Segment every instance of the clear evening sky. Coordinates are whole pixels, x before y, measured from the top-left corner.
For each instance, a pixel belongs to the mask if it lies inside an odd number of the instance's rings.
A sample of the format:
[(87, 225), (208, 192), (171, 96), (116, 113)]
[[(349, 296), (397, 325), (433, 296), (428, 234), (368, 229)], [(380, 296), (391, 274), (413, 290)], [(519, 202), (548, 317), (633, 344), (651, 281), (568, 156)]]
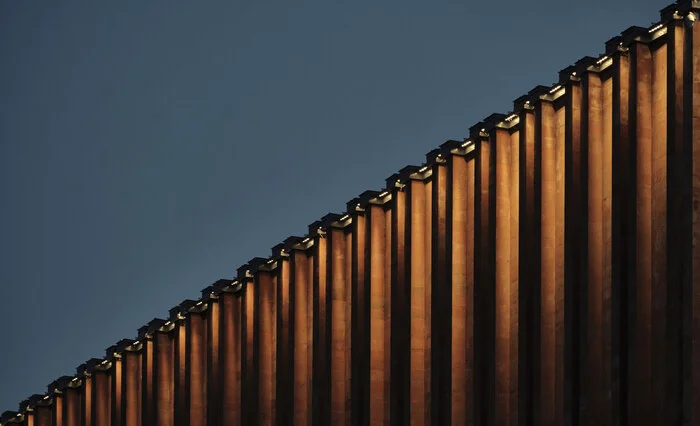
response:
[(137, 328), (187, 298), (197, 298), (201, 289), (219, 278), (231, 278), (236, 268), (254, 256), (269, 256), (270, 248), (288, 236), (305, 234), (307, 225), (329, 212), (342, 212), (346, 202), (366, 189), (381, 189), (385, 178), (405, 165), (422, 163), (424, 154), (446, 140), (466, 137), (468, 128), (492, 112), (509, 112), (513, 100), (539, 84), (553, 84), (558, 71), (583, 56), (601, 54), (605, 41), (631, 25), (650, 25), (667, 3), (647, 0), (527, 1), (324, 1), (241, 0), (237, 1), (125, 0), (119, 2), (0, 0), (0, 395), (0, 411), (16, 409), (17, 403), (33, 393), (43, 393), (54, 378), (73, 374), (75, 367), (120, 339), (135, 337)]

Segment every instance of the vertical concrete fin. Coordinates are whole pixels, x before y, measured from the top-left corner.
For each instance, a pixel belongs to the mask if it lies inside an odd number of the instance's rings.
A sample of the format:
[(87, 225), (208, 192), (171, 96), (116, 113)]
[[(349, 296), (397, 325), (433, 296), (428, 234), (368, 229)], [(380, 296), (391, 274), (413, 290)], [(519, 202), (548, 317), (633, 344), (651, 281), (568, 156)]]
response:
[(667, 296), (668, 318), (666, 330), (667, 360), (667, 418), (670, 423), (682, 424), (684, 414), (684, 406), (687, 400), (683, 398), (687, 356), (683, 341), (689, 337), (687, 325), (685, 324), (687, 300), (691, 300), (687, 291), (692, 265), (692, 234), (686, 231), (692, 228), (690, 200), (691, 166), (692, 152), (688, 152), (684, 146), (685, 136), (684, 106), (686, 94), (685, 89), (685, 61), (686, 27), (683, 19), (675, 19), (667, 24), (667, 91), (668, 95), (667, 116), (667, 234), (668, 241), (667, 252)]
[(70, 386), (66, 387), (64, 391), (64, 413), (63, 422), (60, 426), (81, 426), (81, 412), (80, 383), (79, 379), (72, 379)]
[(529, 103), (519, 112), (519, 136), (518, 144), (519, 154), (518, 173), (519, 181), (518, 194), (520, 225), (517, 230), (518, 236), (517, 248), (519, 255), (516, 264), (518, 268), (518, 354), (519, 366), (518, 385), (520, 397), (517, 410), (519, 419), (539, 418), (542, 407), (542, 398), (537, 386), (541, 379), (535, 376), (535, 372), (540, 371), (544, 372), (550, 361), (543, 358), (536, 359), (536, 353), (546, 354), (547, 352), (538, 350), (543, 333), (541, 326), (547, 318), (540, 312), (541, 301), (540, 296), (545, 297), (544, 288), (547, 279), (540, 267), (545, 258), (540, 243), (544, 236), (539, 231), (546, 225), (541, 216), (542, 204), (541, 198), (546, 196), (542, 187), (542, 154), (541, 125), (543, 113), (540, 98), (529, 96), (524, 101)]
[(387, 327), (389, 300), (386, 290), (386, 254), (387, 244), (386, 213), (382, 204), (369, 203), (365, 206), (366, 212), (366, 228), (367, 238), (364, 263), (366, 280), (365, 286), (368, 290), (365, 302), (369, 309), (365, 316), (368, 321), (369, 362), (367, 366), (369, 370), (369, 424), (388, 424), (388, 419), (389, 396), (387, 392), (387, 386), (389, 382), (389, 371), (386, 364), (385, 351), (390, 350), (386, 346), (386, 338), (391, 329)]
[(614, 46), (612, 70), (611, 141), (611, 192), (611, 287), (610, 295), (611, 347), (611, 394), (610, 419), (613, 424), (627, 424), (628, 383), (628, 289), (633, 281), (636, 258), (635, 242), (636, 187), (633, 183), (636, 166), (634, 162), (634, 149), (629, 137), (630, 56), (627, 48), (621, 48), (618, 41)]
[(111, 410), (111, 424), (120, 426), (124, 423), (123, 416), (123, 358), (121, 354), (117, 355), (115, 352), (112, 362), (112, 367), (110, 370), (110, 392), (111, 396), (110, 400)]
[[(563, 116), (563, 108), (555, 109), (555, 103), (548, 101), (543, 101), (535, 106), (535, 137), (533, 155), (533, 167), (537, 169), (533, 192), (537, 191), (541, 197), (541, 203), (534, 202), (535, 216), (539, 227), (538, 245), (539, 261), (535, 266), (540, 279), (535, 281), (531, 307), (535, 325), (533, 346), (540, 346), (534, 353), (539, 353), (539, 358), (534, 360), (536, 371), (540, 371), (539, 377), (533, 376), (533, 421), (543, 425), (554, 425), (563, 423), (563, 370), (563, 283), (563, 155), (564, 151), (563, 120), (559, 121), (559, 115)], [(526, 255), (524, 250), (520, 256)], [(525, 261), (521, 257), (521, 265)], [(521, 227), (527, 226), (524, 222)]]
[(611, 321), (612, 267), (611, 247), (612, 241), (612, 85), (612, 68), (603, 72), (588, 72), (584, 78), (584, 83), (586, 115), (584, 120), (587, 150), (588, 178), (588, 211), (587, 299), (586, 327), (588, 331), (585, 342), (587, 367), (589, 372), (586, 376), (585, 389), (586, 406), (591, 408), (585, 413), (591, 421), (601, 424), (611, 424), (612, 403), (611, 399), (612, 391), (611, 369), (612, 357), (612, 325)]
[(630, 47), (631, 60), (630, 117), (630, 138), (634, 145), (636, 197), (634, 201), (636, 205), (635, 250), (635, 279), (629, 289), (630, 293), (630, 359), (630, 423), (644, 425), (652, 423), (651, 367), (652, 289), (653, 256), (652, 239), (652, 169), (652, 57), (649, 45), (642, 43), (633, 43)]
[(450, 254), (450, 284), (448, 288), (450, 305), (449, 332), (450, 364), (448, 370), (451, 386), (451, 424), (474, 424), (474, 400), (475, 396), (474, 367), (474, 214), (475, 189), (474, 182), (475, 161), (473, 157), (473, 144), (460, 143), (458, 148), (453, 148), (449, 154), (446, 153), (449, 183), (451, 190), (450, 220), (447, 224), (450, 239), (447, 249)]
[(87, 372), (87, 363), (80, 365), (77, 369), (78, 375), (82, 377), (81, 381), (82, 385), (80, 389), (81, 404), (81, 426), (93, 426), (93, 394), (92, 390), (93, 386), (93, 382), (91, 374)]
[(475, 385), (474, 424), (493, 424), (495, 420), (495, 405), (493, 395), (495, 395), (495, 249), (495, 229), (496, 159), (495, 148), (481, 123), (471, 128), (470, 137), (474, 142), (476, 147), (475, 180), (475, 266), (474, 311), (475, 323), (480, 325), (475, 329)]
[(351, 256), (352, 262), (352, 274), (351, 279), (352, 299), (351, 303), (352, 309), (352, 352), (351, 356), (352, 368), (351, 384), (352, 388), (352, 425), (360, 425), (369, 423), (370, 379), (369, 362), (370, 345), (369, 338), (369, 301), (367, 271), (367, 240), (369, 235), (366, 215), (359, 203), (360, 199), (354, 199), (348, 203), (352, 218), (351, 231), (353, 235)]
[(121, 410), (121, 417), (125, 426), (142, 426), (143, 388), (143, 359), (142, 361), (143, 352), (141, 343), (132, 342), (132, 347), (125, 349), (122, 353), (121, 390), (122, 399)]
[[(176, 341), (176, 332), (175, 323), (171, 321), (168, 325), (166, 321), (166, 329), (157, 331), (154, 341), (154, 359), (155, 375), (154, 379), (156, 384), (155, 408), (156, 424), (159, 426), (172, 426), (175, 422), (175, 377), (176, 373), (175, 352), (177, 350)], [(134, 393), (139, 393), (137, 388)], [(135, 370), (139, 366), (134, 366)], [(133, 420), (137, 423), (137, 418)]]
[(286, 240), (290, 254), (290, 295), (292, 330), (293, 336), (291, 340), (291, 345), (293, 352), (293, 414), (294, 424), (310, 424), (312, 416), (312, 387), (313, 303), (313, 285), (311, 263), (305, 245), (305, 239), (295, 238)]
[(309, 250), (312, 256), (312, 287), (313, 301), (312, 305), (313, 329), (313, 353), (312, 420), (312, 424), (317, 425), (330, 424), (330, 405), (331, 393), (330, 370), (330, 349), (331, 329), (332, 325), (330, 321), (331, 297), (329, 286), (328, 270), (329, 266), (327, 230), (319, 220), (309, 226), (309, 235), (314, 244)]
[(242, 424), (256, 424), (258, 413), (258, 380), (256, 358), (256, 351), (254, 343), (254, 338), (256, 311), (256, 306), (255, 304), (257, 288), (254, 284), (248, 265), (243, 265), (237, 269), (237, 279), (241, 284), (242, 293), (241, 300), (241, 313), (242, 321), (241, 325), (242, 341), (241, 351), (242, 355), (241, 364), (241, 406)]
[(431, 228), (430, 211), (431, 190), (422, 172), (416, 169), (415, 173), (406, 173), (406, 217), (406, 285), (406, 303), (408, 331), (407, 341), (409, 353), (408, 360), (410, 372), (408, 380), (410, 407), (410, 425), (430, 424), (430, 320), (431, 311), (430, 300), (430, 246)]
[(565, 354), (564, 381), (566, 385), (564, 401), (565, 424), (575, 423), (579, 417), (580, 375), (580, 343), (579, 339), (580, 327), (579, 315), (581, 299), (580, 295), (582, 283), (584, 244), (582, 227), (583, 223), (582, 210), (586, 204), (582, 202), (585, 193), (583, 188), (582, 169), (581, 122), (581, 89), (578, 78), (574, 76), (565, 83), (566, 93), (564, 100), (564, 120), (565, 124), (564, 133), (565, 155), (564, 163), (565, 177), (565, 264), (564, 268), (565, 304), (564, 310), (565, 324), (564, 348)]
[(387, 187), (391, 195), (391, 221), (385, 225), (390, 226), (391, 238), (389, 250), (390, 254), (390, 264), (385, 266), (391, 269), (391, 274), (389, 294), (391, 307), (391, 317), (389, 326), (391, 330), (389, 351), (390, 355), (390, 425), (402, 425), (409, 424), (410, 418), (410, 379), (411, 375), (410, 364), (410, 308), (408, 304), (410, 287), (408, 279), (410, 274), (407, 268), (410, 263), (407, 259), (408, 249), (408, 214), (406, 178), (402, 179), (400, 173), (387, 179)]
[(668, 211), (667, 188), (668, 183), (667, 166), (667, 149), (668, 71), (668, 36), (663, 37), (650, 44), (651, 56), (651, 140), (649, 164), (651, 173), (650, 191), (651, 251), (652, 270), (651, 275), (651, 349), (651, 394), (653, 414), (651, 420), (653, 424), (668, 422), (667, 404), (669, 351), (675, 352), (678, 348), (666, 346), (668, 315), (667, 257), (667, 215)]
[(39, 404), (35, 406), (34, 411), (34, 415), (29, 419), (33, 421), (34, 426), (52, 426), (52, 410), (50, 405)]
[[(140, 362), (141, 361), (141, 419), (142, 424), (156, 424), (156, 396), (157, 392), (156, 373), (156, 363), (155, 350), (156, 342), (155, 337), (158, 331), (167, 321), (160, 319), (155, 319), (139, 329), (138, 334), (138, 346), (141, 352)], [(194, 303), (194, 301), (184, 301), (177, 307), (171, 309), (171, 324), (180, 322), (179, 318), (186, 307)], [(184, 381), (176, 383), (181, 386), (181, 391), (184, 395)], [(184, 330), (182, 324), (176, 324), (177, 328)], [(183, 373), (185, 369), (184, 363), (182, 369)]]
[(258, 415), (256, 424), (270, 426), (275, 425), (275, 408), (274, 404), (275, 388), (275, 377), (274, 373), (275, 361), (276, 317), (276, 293), (275, 282), (272, 272), (266, 268), (258, 267), (251, 262), (253, 267), (254, 283), (256, 293), (254, 301), (256, 313), (254, 317), (254, 343), (256, 350), (256, 359), (258, 382)]
[[(678, 1), (682, 21), (675, 25), (670, 40), (672, 44), (668, 57), (673, 60), (673, 66), (669, 66), (668, 71), (675, 88), (673, 97), (669, 99), (669, 113), (674, 114), (669, 119), (669, 132), (673, 132), (673, 138), (669, 137), (669, 166), (669, 192), (672, 197), (669, 201), (669, 220), (677, 225), (669, 227), (669, 275), (669, 283), (679, 283), (669, 295), (678, 304), (673, 307), (681, 311), (681, 318), (671, 317), (676, 322), (680, 320), (680, 337), (671, 332), (672, 339), (681, 341), (681, 371), (675, 370), (676, 374), (681, 373), (680, 386), (670, 390), (669, 395), (678, 395), (682, 400), (682, 412), (673, 414), (680, 415), (684, 424), (695, 424), (700, 422), (700, 371), (700, 319), (700, 252), (695, 242), (700, 238), (700, 226), (697, 208), (700, 198), (700, 121), (700, 80), (698, 76), (700, 65), (700, 27), (697, 23), (700, 12), (697, 1)], [(669, 329), (675, 325), (669, 320)]]
[[(691, 279), (687, 279), (683, 299), (688, 301), (685, 307), (684, 330), (684, 351), (686, 356), (684, 377), (688, 378), (684, 388), (685, 405), (684, 410), (684, 420), (692, 424), (700, 423), (700, 373), (700, 325), (700, 248), (694, 242), (700, 240), (700, 217), (696, 212), (700, 199), (700, 26), (697, 22), (698, 14), (697, 2), (693, 1), (694, 12), (686, 18), (689, 29), (686, 29), (685, 51), (684, 98), (684, 118), (685, 122), (684, 145), (686, 154), (692, 161), (690, 169), (691, 175), (686, 177), (691, 183), (689, 195), (690, 203), (684, 206), (688, 210), (687, 214), (692, 215), (692, 269), (689, 273)], [(685, 1), (681, 4), (688, 5), (691, 1)]]
[(92, 417), (94, 426), (111, 426), (111, 396), (110, 381), (111, 377), (107, 371), (101, 369), (93, 368), (91, 373), (92, 385)]
[(294, 392), (289, 391), (293, 388), (294, 371), (293, 332), (292, 324), (293, 306), (292, 294), (291, 266), (289, 253), (284, 248), (284, 243), (273, 250), (273, 254), (279, 255), (275, 271), (277, 300), (276, 307), (276, 389), (276, 421), (278, 425), (288, 424), (288, 419), (293, 417), (293, 408)]
[(431, 220), (428, 230), (429, 240), (432, 244), (428, 248), (431, 253), (431, 279), (426, 283), (431, 295), (430, 325), (431, 351), (429, 370), (431, 374), (430, 400), (431, 424), (449, 424), (452, 411), (451, 406), (451, 340), (450, 336), (451, 324), (451, 263), (449, 245), (451, 241), (451, 229), (448, 225), (451, 221), (451, 182), (448, 174), (449, 170), (441, 154), (438, 161), (434, 161), (430, 167), (432, 175), (427, 185), (431, 191), (425, 195), (430, 199)]
[[(188, 420), (187, 413), (188, 402), (186, 389), (187, 375), (187, 341), (188, 336), (185, 318), (180, 308), (176, 307), (170, 310), (170, 319), (175, 325), (173, 332), (173, 365), (174, 387), (174, 418), (175, 426), (185, 426)], [(142, 419), (144, 426), (148, 424), (149, 412), (153, 409), (147, 408), (152, 406), (151, 397), (148, 396), (151, 388), (147, 379), (149, 372), (148, 352), (144, 351), (142, 355), (143, 361), (144, 377), (143, 392), (144, 396), (143, 403), (143, 409), (144, 415)]]
[(201, 305), (203, 309), (192, 308), (186, 314), (185, 322), (186, 336), (185, 361), (186, 369), (185, 380), (186, 404), (185, 411), (188, 424), (192, 426), (205, 426), (207, 422), (207, 388), (206, 383), (207, 361), (207, 336), (206, 305)]
[(504, 129), (494, 127), (491, 131), (491, 142), (496, 155), (495, 176), (495, 318), (495, 425), (517, 424), (518, 400), (519, 396), (517, 359), (518, 347), (517, 337), (518, 319), (518, 291), (517, 258), (512, 255), (517, 248), (518, 216), (518, 139)]
[(244, 336), (242, 327), (243, 323), (242, 314), (244, 295), (236, 291), (238, 283), (236, 282), (219, 293), (219, 297), (221, 309), (221, 340), (220, 353), (222, 368), (221, 390), (222, 406), (222, 424), (236, 426), (242, 425), (242, 363), (244, 359), (242, 349)]
[[(350, 273), (348, 268), (351, 250), (347, 249), (351, 238), (348, 233), (351, 222), (350, 215), (327, 215), (320, 221), (324, 238), (318, 238), (318, 251), (319, 259), (315, 268), (319, 270), (318, 283), (318, 309), (314, 311), (316, 322), (321, 323), (321, 301), (325, 300), (325, 325), (318, 330), (319, 339), (324, 338), (326, 343), (314, 341), (319, 349), (315, 355), (325, 357), (324, 368), (328, 378), (321, 380), (320, 386), (325, 389), (326, 395), (318, 399), (327, 411), (322, 413), (316, 418), (317, 424), (325, 424), (320, 421), (335, 425), (349, 425), (350, 405), (350, 358), (351, 349), (350, 345), (351, 323), (350, 319), (351, 299)], [(325, 330), (325, 337), (320, 336), (322, 330)], [(321, 267), (325, 263), (325, 270)]]
[(391, 404), (392, 392), (391, 381), (392, 377), (391, 373), (392, 357), (391, 349), (392, 333), (391, 320), (393, 313), (393, 308), (391, 296), (392, 271), (391, 264), (391, 244), (393, 236), (393, 229), (391, 225), (393, 217), (393, 200), (389, 199), (384, 199), (384, 228), (383, 271), (384, 275), (383, 280), (383, 313), (384, 338), (382, 352), (383, 357), (384, 391), (385, 398), (384, 403), (384, 411), (385, 425), (390, 425), (392, 417), (391, 410)]
[(207, 304), (207, 309), (204, 313), (204, 317), (206, 324), (206, 392), (207, 396), (206, 403), (206, 417), (208, 426), (216, 426), (222, 424), (222, 367), (220, 347), (221, 339), (221, 311), (220, 298), (216, 295), (211, 285), (202, 291), (203, 299)]

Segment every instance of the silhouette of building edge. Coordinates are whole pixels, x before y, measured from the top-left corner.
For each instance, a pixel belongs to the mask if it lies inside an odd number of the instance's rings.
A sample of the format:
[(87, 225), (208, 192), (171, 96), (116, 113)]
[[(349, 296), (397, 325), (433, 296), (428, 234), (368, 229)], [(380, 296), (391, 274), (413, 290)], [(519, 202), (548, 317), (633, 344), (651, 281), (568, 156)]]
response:
[(470, 128), (468, 139), (444, 142), (419, 166), (408, 166), (388, 178), (383, 190), (365, 192), (349, 201), (345, 213), (329, 214), (310, 225), (306, 236), (286, 238), (267, 258), (254, 258), (237, 270), (232, 280), (220, 280), (203, 290), (201, 298), (182, 302), (164, 319), (154, 319), (138, 330), (136, 339), (120, 340), (103, 356), (80, 365), (75, 374), (54, 380), (45, 393), (33, 395), (0, 417), (0, 425), (55, 426), (369, 425), (700, 425), (700, 244), (700, 90), (700, 1), (682, 0), (661, 10), (661, 20), (650, 28), (632, 27), (607, 42), (602, 56), (583, 58), (560, 72), (557, 84), (537, 87), (515, 100), (512, 114), (492, 114)]

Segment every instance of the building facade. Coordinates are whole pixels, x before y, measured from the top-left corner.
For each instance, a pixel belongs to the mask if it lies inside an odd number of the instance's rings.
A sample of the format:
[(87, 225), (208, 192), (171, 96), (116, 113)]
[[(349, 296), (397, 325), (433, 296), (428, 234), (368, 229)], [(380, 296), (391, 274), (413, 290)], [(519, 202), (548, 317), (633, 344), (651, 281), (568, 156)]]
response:
[(237, 270), (232, 280), (220, 280), (203, 290), (201, 299), (186, 301), (171, 310), (168, 319), (154, 319), (139, 330), (137, 338), (117, 342), (104, 356), (81, 365), (74, 376), (58, 378), (44, 394), (34, 395), (0, 418), (0, 425), (55, 426), (371, 425), (700, 425), (700, 38), (700, 1), (683, 0), (662, 10), (660, 22), (650, 28), (633, 27), (607, 42), (604, 55), (583, 58), (561, 72), (556, 86), (535, 88), (515, 101), (512, 114), (494, 114), (471, 127), (467, 140), (446, 142), (428, 154), (424, 165), (407, 167), (387, 179), (385, 189), (365, 192), (349, 202), (345, 213), (330, 214), (311, 224), (307, 236), (291, 237), (273, 248), (271, 258), (255, 258)]

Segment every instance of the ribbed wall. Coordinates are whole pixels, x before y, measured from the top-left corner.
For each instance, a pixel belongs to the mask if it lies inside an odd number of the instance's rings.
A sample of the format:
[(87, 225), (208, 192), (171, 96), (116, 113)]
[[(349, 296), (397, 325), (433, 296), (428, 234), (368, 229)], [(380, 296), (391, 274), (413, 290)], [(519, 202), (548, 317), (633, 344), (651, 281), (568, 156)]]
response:
[(199, 301), (186, 301), (171, 310), (169, 320), (154, 320), (139, 330), (137, 340), (123, 340), (107, 350), (106, 358), (89, 360), (74, 377), (63, 377), (50, 385), (47, 395), (36, 395), (21, 404), (20, 413), (5, 412), (1, 423), (34, 426), (395, 425), (700, 425), (700, 245), (700, 114), (700, 25), (694, 25), (700, 5), (685, 0), (662, 11), (662, 23), (650, 29), (633, 27), (607, 43), (605, 56), (583, 59), (561, 72), (558, 85), (536, 88), (516, 101), (512, 115), (494, 114), (470, 128), (468, 140), (447, 142), (428, 154), (425, 165), (407, 167), (388, 179), (385, 191), (367, 191), (349, 202), (345, 214), (330, 214), (309, 226), (307, 237), (290, 237), (274, 248), (271, 258), (255, 258), (237, 270), (234, 280), (221, 280), (204, 290)]

